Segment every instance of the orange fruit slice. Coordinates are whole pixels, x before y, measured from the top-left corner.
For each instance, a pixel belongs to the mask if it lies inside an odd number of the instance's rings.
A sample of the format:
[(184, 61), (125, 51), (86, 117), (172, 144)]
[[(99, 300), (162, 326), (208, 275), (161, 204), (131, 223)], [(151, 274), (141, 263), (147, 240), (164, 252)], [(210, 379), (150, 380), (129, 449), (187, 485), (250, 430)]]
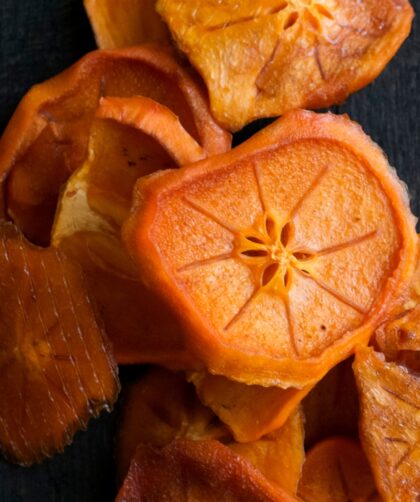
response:
[(6, 213), (23, 231), (30, 240), (39, 244), (48, 245), (58, 197), (62, 187), (72, 173), (81, 166), (87, 157), (89, 133), (94, 115), (100, 98), (105, 96), (122, 97), (141, 95), (148, 97), (171, 109), (187, 132), (210, 154), (226, 151), (230, 146), (230, 136), (216, 124), (209, 111), (206, 96), (202, 88), (190, 74), (176, 62), (169, 51), (147, 46), (109, 51), (96, 51), (86, 55), (81, 60), (61, 74), (33, 88), (22, 100), (1, 139), (0, 146), (0, 171), (5, 195), (2, 201)]
[(205, 372), (191, 374), (189, 379), (195, 386), (199, 397), (203, 404), (210, 407), (220, 420), (228, 426), (237, 442), (255, 441), (283, 426), (302, 400), (312, 388), (311, 386), (300, 389), (291, 388), (287, 389), (276, 387), (263, 387), (255, 385), (248, 385), (230, 380), (222, 376), (214, 375)]
[(117, 361), (121, 364), (146, 363), (159, 363), (175, 368), (186, 368), (195, 367), (183, 344), (182, 332), (173, 316), (165, 311), (161, 302), (139, 280), (135, 265), (125, 251), (120, 238), (121, 226), (129, 214), (134, 183), (139, 177), (181, 162), (193, 162), (206, 156), (205, 151), (184, 129), (175, 115), (166, 107), (145, 97), (129, 98), (102, 98), (92, 125), (88, 160), (70, 178), (60, 200), (52, 233), (52, 243), (81, 264), (104, 321), (106, 330), (112, 342)]
[(290, 502), (298, 500), (272, 484), (247, 461), (233, 452), (229, 448), (214, 440), (196, 441), (185, 439), (177, 439), (160, 451), (148, 446), (139, 446), (132, 461), (129, 472), (117, 497), (116, 502), (133, 502), (143, 499), (152, 502), (159, 502), (163, 500), (178, 501), (184, 500), (214, 502), (241, 502), (248, 500), (259, 502)]
[(230, 130), (235, 131), (257, 118), (282, 115), (289, 110), (299, 108), (323, 108), (343, 101), (347, 96), (368, 84), (377, 77), (409, 34), (414, 13), (408, 0), (245, 0), (239, 3), (232, 0), (218, 2), (203, 0), (198, 3), (194, 0), (158, 0), (156, 6), (178, 45), (201, 75), (209, 90), (212, 112), (219, 123)]
[(155, 9), (156, 0), (120, 0), (116, 2), (112, 0), (84, 0), (84, 5), (94, 32), (98, 47), (102, 49), (109, 49), (139, 45), (146, 42), (153, 42), (161, 44), (170, 44), (170, 36), (167, 28)]
[(369, 464), (359, 444), (345, 437), (334, 437), (319, 443), (310, 450), (303, 466), (302, 477), (299, 484), (298, 494), (304, 501), (319, 502), (346, 502), (350, 501), (369, 502), (379, 501)]
[(292, 494), (296, 494), (299, 480), (301, 476), (303, 463), (305, 458), (304, 443), (304, 418), (300, 409), (290, 416), (283, 426), (275, 431), (268, 434), (258, 440), (246, 443), (240, 443), (232, 442), (228, 444), (229, 448), (247, 460), (263, 474), (269, 481)]
[(190, 349), (214, 373), (249, 384), (301, 388), (315, 383), (333, 366), (350, 355), (357, 344), (366, 343), (374, 330), (409, 282), (414, 268), (417, 237), (404, 188), (377, 146), (348, 118), (295, 110), (230, 152), (157, 177), (139, 180), (132, 214), (125, 227), (126, 244), (146, 282), (160, 295), (182, 321)]
[(311, 391), (302, 402), (302, 406), (305, 418), (305, 444), (307, 448), (331, 436), (340, 435), (354, 438), (358, 438), (358, 418), (359, 414), (358, 395), (352, 368), (353, 358), (349, 358), (331, 369), (327, 374)]
[(416, 501), (419, 495), (420, 475), (420, 379), (417, 373), (412, 373), (402, 366), (395, 363), (385, 361), (383, 355), (376, 353), (371, 347), (357, 350), (353, 366), (359, 393), (361, 413), (359, 425), (361, 442), (372, 468), (378, 490), (385, 502)]
[(176, 438), (183, 437), (196, 440), (203, 439), (218, 439), (224, 441), (230, 440), (230, 435), (226, 428), (219, 422), (210, 409), (202, 405), (197, 398), (193, 385), (188, 383), (182, 373), (175, 373), (158, 367), (149, 369), (147, 373), (128, 385), (123, 392), (123, 403), (118, 432), (117, 449), (117, 458), (118, 476), (121, 481), (125, 478), (137, 446), (141, 443), (160, 448), (167, 445)]
[(11, 460), (24, 465), (30, 465), (63, 450), (72, 440), (76, 431), (86, 428), (89, 419), (98, 415), (104, 409), (109, 410), (116, 400), (119, 389), (116, 367), (92, 306), (80, 269), (57, 250), (37, 248), (27, 243), (14, 227), (3, 224), (0, 228), (1, 249), (0, 258), (1, 291), (0, 366), (0, 393), (2, 400), (0, 411), (0, 450)]

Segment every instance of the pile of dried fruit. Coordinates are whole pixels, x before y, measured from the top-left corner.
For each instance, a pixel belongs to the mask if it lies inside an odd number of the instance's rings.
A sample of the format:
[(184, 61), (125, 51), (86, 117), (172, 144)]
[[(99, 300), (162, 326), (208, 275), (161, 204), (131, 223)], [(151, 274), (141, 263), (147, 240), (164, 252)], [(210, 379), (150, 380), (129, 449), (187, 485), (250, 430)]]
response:
[[(337, 103), (375, 78), (409, 34), (413, 12), (407, 0), (342, 0), (220, 1), (128, 0), (121, 2), (85, 0), (100, 48), (60, 75), (33, 88), (23, 99), (0, 141), (0, 167), (2, 187), (1, 261), (0, 394), (0, 449), (11, 460), (27, 466), (63, 449), (91, 417), (113, 406), (120, 390), (115, 365), (149, 364), (140, 377), (124, 388), (117, 447), (119, 501), (294, 501), (359, 500), (417, 501), (420, 491), (420, 277), (417, 236), (405, 189), (379, 148), (349, 118), (304, 111)], [(256, 117), (283, 116), (231, 151), (229, 131), (236, 131)], [(204, 84), (189, 66), (181, 51), (201, 74)]]

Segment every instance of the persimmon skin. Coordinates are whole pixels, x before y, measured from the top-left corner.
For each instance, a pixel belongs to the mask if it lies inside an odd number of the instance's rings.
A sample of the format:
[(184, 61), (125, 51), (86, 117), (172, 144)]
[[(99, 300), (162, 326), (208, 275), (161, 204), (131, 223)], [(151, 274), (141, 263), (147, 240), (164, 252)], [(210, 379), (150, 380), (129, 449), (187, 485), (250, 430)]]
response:
[(270, 484), (251, 464), (215, 440), (199, 441), (178, 438), (160, 451), (144, 445), (139, 446), (133, 459), (126, 479), (116, 498), (116, 502), (133, 502), (143, 499), (152, 502), (159, 502), (163, 500), (185, 502), (205, 501), (212, 502), (241, 502), (248, 499), (257, 502), (290, 502), (298, 500), (283, 490)]
[(387, 362), (383, 354), (374, 351), (371, 346), (357, 349), (353, 367), (359, 394), (360, 404), (359, 432), (361, 443), (372, 469), (378, 491), (385, 502), (414, 502), (418, 500), (420, 481), (419, 447), (420, 443), (420, 380), (418, 373), (412, 372), (402, 365), (392, 362)]
[(408, 0), (320, 0), (316, 1), (286, 0), (281, 2), (274, 0), (244, 0), (239, 3), (232, 0), (218, 2), (203, 0), (198, 4), (193, 0), (158, 0), (157, 9), (170, 28), (173, 38), (203, 78), (209, 90), (212, 111), (217, 120), (231, 131), (236, 131), (257, 118), (282, 115), (289, 110), (299, 108), (325, 108), (343, 101), (350, 95), (373, 81), (381, 72), (397, 51), (409, 34), (414, 13)]
[[(417, 239), (412, 216), (404, 188), (387, 162), (381, 150), (362, 132), (360, 127), (345, 117), (301, 111), (294, 111), (258, 133), (254, 137), (228, 153), (175, 171), (160, 173), (138, 182), (132, 214), (124, 229), (125, 242), (144, 279), (164, 300), (182, 321), (192, 352), (206, 365), (210, 372), (249, 384), (300, 388), (317, 382), (334, 365), (351, 355), (357, 345), (367, 343), (375, 328), (383, 318), (396, 304), (399, 296), (409, 282), (414, 269)], [(217, 255), (228, 260), (226, 270), (238, 271), (239, 263), (235, 246), (242, 245), (236, 233), (237, 219), (248, 221), (261, 211), (259, 202), (251, 202), (247, 190), (254, 190), (253, 170), (260, 157), (273, 155), (281, 147), (291, 152), (302, 145), (304, 153), (296, 153), (298, 166), (305, 158), (305, 164), (311, 158), (308, 148), (318, 152), (315, 160), (330, 155), (342, 155), (339, 163), (352, 162), (363, 173), (367, 172), (375, 187), (387, 201), (383, 206), (385, 213), (376, 220), (382, 222), (387, 218), (391, 241), (374, 241), (387, 247), (386, 255), (375, 255), (373, 250), (356, 266), (365, 267), (368, 255), (372, 261), (370, 267), (376, 266), (377, 256), (381, 268), (374, 274), (385, 274), (370, 300), (375, 302), (354, 323), (355, 328), (351, 329), (335, 343), (329, 345), (319, 357), (315, 355), (307, 358), (275, 357), (273, 347), (277, 340), (255, 342), (253, 336), (247, 336), (248, 343), (255, 344), (248, 354), (244, 344), (238, 345), (243, 333), (226, 343), (224, 339), (226, 329), (216, 328), (214, 324), (220, 317), (220, 324), (231, 315), (223, 310), (227, 304), (231, 312), (237, 312), (229, 302), (244, 303), (251, 291), (252, 272), (241, 272), (242, 285), (235, 289), (237, 283), (230, 278), (222, 284), (224, 288), (232, 288), (232, 293), (216, 294), (204, 304), (210, 289), (198, 289), (206, 276), (195, 282), (189, 264), (209, 257), (209, 268), (213, 266), (210, 258)], [(215, 185), (225, 198), (219, 209), (224, 215), (231, 211), (228, 222), (222, 221), (216, 216), (208, 217), (210, 204), (217, 204), (222, 195), (212, 196), (209, 188), (202, 192), (207, 204), (205, 209), (197, 208), (197, 202), (183, 204), (188, 190), (202, 190), (204, 181)], [(184, 244), (186, 237), (177, 241), (179, 232), (171, 237), (176, 243), (169, 246), (163, 227), (176, 217), (178, 228), (190, 232), (212, 236), (205, 245), (190, 241), (188, 248)], [(197, 290), (203, 306), (199, 308), (190, 295), (185, 293), (186, 282), (179, 283), (179, 273), (191, 271), (190, 283)], [(336, 239), (342, 239), (342, 224), (331, 212), (326, 221), (334, 221), (337, 229)], [(243, 183), (240, 188), (232, 183), (216, 185), (222, 174)], [(349, 189), (340, 174), (330, 183), (336, 183), (344, 193)], [(305, 228), (309, 239), (313, 234), (310, 212), (305, 214), (308, 219)], [(249, 246), (258, 250), (261, 246), (251, 234)], [(366, 278), (362, 273), (359, 291), (366, 289)], [(337, 284), (346, 287), (346, 281), (338, 273)], [(273, 280), (270, 284), (274, 291), (282, 286)], [(318, 232), (317, 239), (327, 239), (325, 232)], [(235, 199), (226, 199), (235, 188)], [(350, 200), (361, 190), (352, 190)], [(350, 213), (343, 213), (340, 218), (350, 218)], [(241, 177), (235, 173), (244, 165)], [(371, 220), (369, 214), (363, 217), (367, 223)], [(291, 194), (300, 187), (289, 187)], [(254, 229), (260, 220), (251, 221)], [(215, 301), (221, 301), (215, 312)], [(281, 186), (273, 182), (274, 190)], [(369, 280), (380, 275), (371, 274)], [(318, 311), (312, 309), (311, 317)], [(324, 150), (321, 156), (319, 144)], [(222, 243), (216, 248), (214, 242)], [(175, 246), (179, 246), (178, 255)]]
[(12, 225), (3, 223), (0, 227), (1, 253), (0, 252), (2, 293), (1, 309), (0, 392), (2, 399), (0, 410), (0, 450), (11, 461), (27, 466), (40, 461), (58, 452), (62, 452), (65, 446), (71, 443), (76, 432), (86, 428), (90, 418), (98, 416), (102, 410), (110, 410), (117, 399), (119, 388), (116, 364), (87, 290), (81, 270), (62, 253), (54, 249), (40, 249), (28, 243)]
[(59, 192), (71, 174), (82, 165), (87, 156), (89, 131), (100, 97), (107, 96), (131, 96), (139, 94), (152, 98), (171, 109), (179, 118), (182, 125), (210, 155), (230, 149), (231, 136), (216, 124), (210, 113), (205, 93), (201, 86), (190, 73), (176, 62), (170, 49), (164, 49), (150, 45), (138, 47), (91, 52), (62, 73), (43, 83), (33, 87), (22, 100), (9, 123), (0, 141), (0, 179), (2, 183), (2, 211), (18, 225), (32, 242), (43, 245), (48, 245)]

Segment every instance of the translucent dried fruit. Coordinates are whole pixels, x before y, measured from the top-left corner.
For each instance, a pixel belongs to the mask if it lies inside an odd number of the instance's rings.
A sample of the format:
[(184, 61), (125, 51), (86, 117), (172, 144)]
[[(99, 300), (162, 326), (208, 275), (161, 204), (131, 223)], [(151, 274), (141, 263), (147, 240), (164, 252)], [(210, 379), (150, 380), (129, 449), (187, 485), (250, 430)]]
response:
[(118, 436), (117, 449), (117, 461), (119, 480), (123, 480), (129, 468), (130, 462), (138, 444), (143, 443), (159, 448), (166, 446), (175, 438), (182, 437), (193, 439), (219, 439), (225, 441), (230, 440), (230, 435), (226, 428), (219, 422), (211, 410), (201, 404), (196, 395), (193, 385), (188, 383), (182, 373), (176, 373), (160, 368), (152, 368), (146, 374), (127, 386), (123, 394), (123, 405)]
[(185, 439), (177, 439), (160, 451), (148, 446), (139, 446), (130, 466), (130, 470), (118, 495), (116, 501), (133, 502), (143, 499), (149, 502), (173, 501), (192, 502), (204, 501), (209, 502), (242, 502), (248, 500), (255, 502), (291, 502), (297, 499), (271, 484), (248, 462), (217, 441), (212, 440), (196, 441)]
[(1, 292), (0, 365), (0, 393), (2, 397), (0, 409), (0, 449), (9, 459), (24, 465), (29, 465), (64, 449), (71, 442), (75, 432), (86, 427), (88, 420), (114, 404), (119, 390), (116, 368), (86, 291), (84, 280), (79, 268), (57, 250), (37, 248), (27, 243), (14, 227), (3, 224), (0, 229), (1, 248), (0, 257)]
[(194, 0), (157, 0), (157, 9), (167, 23), (176, 42), (203, 78), (209, 90), (212, 111), (217, 120), (227, 128), (235, 132), (256, 118), (281, 115), (293, 108), (323, 108), (342, 101), (350, 94), (365, 86), (377, 77), (409, 34), (414, 13), (408, 0), (247, 0), (239, 3), (235, 0), (219, 1), (209, 0), (198, 2)]
[(293, 494), (296, 494), (299, 480), (301, 476), (303, 463), (305, 458), (304, 445), (304, 421), (302, 411), (299, 409), (289, 417), (282, 427), (258, 440), (246, 443), (241, 443), (231, 442), (228, 445), (232, 450), (251, 462), (269, 481)]
[(94, 120), (92, 124), (88, 158), (84, 165), (71, 176), (60, 199), (52, 234), (52, 244), (60, 248), (82, 265), (92, 292), (100, 309), (107, 332), (112, 342), (117, 361), (121, 364), (146, 363), (157, 363), (176, 368), (195, 368), (184, 345), (182, 332), (173, 315), (165, 310), (159, 299), (140, 282), (136, 268), (125, 250), (120, 237), (122, 223), (129, 215), (134, 183), (140, 177), (182, 162), (193, 162), (206, 156), (205, 151), (185, 130), (172, 112), (164, 106), (145, 97), (129, 98), (102, 98)]
[(205, 405), (210, 407), (219, 418), (229, 427), (236, 441), (241, 442), (254, 441), (271, 432), (283, 426), (302, 400), (310, 390), (310, 386), (300, 389), (291, 388), (287, 389), (276, 387), (263, 387), (255, 385), (248, 385), (230, 380), (224, 377), (210, 374), (205, 373), (193, 373), (189, 378), (195, 385), (199, 398)]
[(2, 178), (4, 195), (3, 203), (5, 212), (24, 232), (29, 239), (39, 244), (48, 245), (58, 197), (62, 186), (76, 169), (80, 168), (87, 157), (89, 133), (94, 115), (100, 98), (106, 96), (123, 97), (140, 95), (148, 97), (168, 107), (176, 115), (187, 132), (210, 154), (226, 151), (230, 144), (230, 136), (216, 124), (210, 113), (205, 95), (199, 84), (173, 58), (170, 52), (147, 46), (109, 51), (96, 51), (88, 54), (66, 71), (50, 80), (34, 87), (22, 100), (1, 139), (0, 146), (0, 173)]
[(249, 384), (301, 388), (315, 383), (333, 366), (350, 355), (358, 344), (365, 343), (410, 281), (415, 263), (417, 236), (404, 189), (377, 146), (348, 118), (298, 111), (290, 113), (232, 151), (178, 170), (137, 182), (133, 212), (125, 228), (126, 243), (144, 278), (153, 290), (162, 297), (182, 321), (190, 350), (213, 373)]
[(367, 502), (379, 501), (369, 464), (359, 444), (345, 437), (334, 437), (319, 443), (310, 450), (303, 466), (302, 477), (299, 484), (298, 494), (304, 501), (313, 502), (346, 502), (350, 501)]
[(352, 369), (352, 357), (336, 366), (319, 382), (302, 402), (305, 419), (305, 444), (307, 448), (332, 435), (342, 435), (357, 438), (358, 434), (358, 418), (359, 414), (358, 395)]
[(90, 20), (95, 36), (98, 47), (102, 49), (109, 49), (132, 46), (147, 42), (154, 42), (162, 44), (170, 44), (170, 36), (166, 26), (155, 10), (155, 6), (156, 0), (84, 0), (84, 5)]
[(359, 426), (361, 443), (372, 468), (378, 490), (385, 501), (400, 502), (418, 501), (420, 482), (420, 380), (418, 375), (397, 364), (385, 361), (384, 357), (370, 348), (357, 350), (353, 366), (359, 393), (361, 413)]

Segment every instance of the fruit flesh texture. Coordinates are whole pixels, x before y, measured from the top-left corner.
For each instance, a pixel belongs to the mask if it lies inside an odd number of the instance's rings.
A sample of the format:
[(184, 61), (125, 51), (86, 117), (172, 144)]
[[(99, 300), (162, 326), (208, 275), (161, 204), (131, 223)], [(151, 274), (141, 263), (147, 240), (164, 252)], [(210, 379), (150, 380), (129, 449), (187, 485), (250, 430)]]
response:
[(229, 427), (236, 441), (241, 442), (255, 441), (283, 426), (296, 409), (301, 401), (308, 393), (311, 387), (300, 389), (291, 388), (287, 389), (282, 389), (278, 387), (264, 387), (253, 385), (247, 385), (233, 381), (223, 377), (206, 373), (194, 373), (189, 376), (189, 380), (194, 383), (199, 397), (203, 404), (210, 407), (219, 418)]
[(123, 395), (123, 405), (117, 445), (118, 477), (122, 481), (127, 473), (131, 459), (138, 444), (146, 444), (156, 448), (162, 448), (177, 438), (185, 438), (193, 440), (216, 439), (226, 445), (247, 460), (271, 482), (295, 494), (304, 458), (303, 437), (304, 439), (303, 416), (299, 410), (292, 415), (281, 428), (259, 440), (241, 444), (234, 441), (225, 425), (221, 423), (210, 409), (202, 405), (196, 395), (193, 385), (187, 382), (182, 373), (174, 373), (161, 368), (152, 368), (142, 377), (131, 384)]
[(87, 157), (89, 132), (100, 97), (144, 95), (170, 108), (179, 118), (185, 129), (211, 154), (228, 150), (231, 137), (215, 123), (210, 114), (204, 93), (199, 85), (173, 58), (170, 52), (154, 47), (144, 46), (110, 51), (96, 51), (89, 54), (63, 73), (44, 83), (36, 86), (25, 96), (15, 113), (2, 137), (0, 148), (0, 170), (3, 186), (2, 200), (6, 214), (19, 226), (30, 240), (38, 244), (48, 245), (59, 191), (71, 174), (83, 164)]
[[(102, 100), (92, 125), (88, 158), (82, 168), (74, 173), (68, 182), (59, 203), (52, 234), (53, 245), (62, 249), (80, 264), (85, 271), (90, 288), (97, 302), (108, 334), (112, 342), (118, 364), (158, 363), (174, 368), (186, 368), (195, 367), (184, 346), (182, 332), (176, 319), (164, 307), (154, 293), (149, 291), (139, 280), (136, 267), (126, 252), (120, 238), (121, 225), (129, 215), (132, 191), (135, 181), (140, 177), (161, 169), (176, 167), (176, 159), (195, 161), (206, 153), (187, 133), (169, 110), (146, 98), (139, 97), (126, 99), (108, 98)], [(177, 123), (167, 131), (168, 115)], [(184, 144), (178, 147), (177, 132)], [(167, 151), (168, 143), (170, 147), (170, 156)], [(167, 144), (167, 133), (171, 139)]]
[(378, 148), (348, 118), (297, 111), (292, 112), (228, 154), (156, 178), (138, 182), (133, 214), (125, 227), (126, 242), (142, 273), (153, 287), (179, 315), (185, 327), (192, 348), (205, 362), (210, 371), (249, 384), (301, 388), (318, 380), (339, 361), (349, 356), (357, 343), (366, 343), (373, 330), (409, 281), (414, 267), (416, 239), (414, 224), (403, 189)]
[(231, 502), (249, 500), (265, 502), (290, 502), (296, 499), (281, 489), (270, 484), (251, 464), (234, 453), (227, 447), (215, 441), (194, 441), (186, 439), (177, 439), (160, 451), (147, 446), (140, 446), (131, 464), (129, 473), (117, 497), (116, 501), (137, 501), (142, 497), (151, 502), (166, 500), (173, 500), (185, 502), (197, 502), (205, 500), (209, 502)]
[(212, 111), (217, 120), (230, 130), (236, 131), (257, 118), (282, 115), (289, 110), (297, 108), (323, 108), (342, 101), (349, 95), (374, 80), (393, 56), (410, 32), (413, 10), (407, 0), (270, 0), (223, 1), (207, 0), (198, 4), (193, 0), (178, 2), (174, 0), (158, 0), (157, 9), (169, 27), (176, 42), (203, 78), (209, 90)]
[(0, 411), (0, 448), (9, 459), (24, 465), (30, 465), (64, 449), (72, 440), (76, 431), (86, 428), (89, 419), (98, 415), (104, 409), (110, 409), (116, 400), (119, 388), (116, 368), (86, 289), (84, 279), (79, 268), (58, 251), (40, 249), (28, 244), (11, 225), (4, 225), (0, 228), (1, 236), (1, 281), (2, 285), (0, 363), (2, 377), (0, 381), (0, 393), (2, 400)]
[(304, 501), (319, 502), (344, 502), (353, 501), (366, 502), (378, 500), (372, 473), (367, 460), (359, 444), (344, 437), (334, 437), (321, 442), (314, 446), (309, 452), (303, 467), (302, 477), (299, 484), (298, 494)]
[(84, 0), (84, 5), (90, 20), (95, 36), (98, 47), (102, 49), (109, 49), (132, 46), (150, 42), (165, 44), (170, 44), (170, 35), (165, 25), (155, 9), (156, 0), (120, 0), (116, 2), (113, 0)]
[(355, 362), (353, 366), (359, 393), (361, 414), (359, 424), (361, 443), (371, 465), (378, 490), (384, 501), (407, 502), (418, 500), (420, 481), (420, 381), (418, 375), (395, 363), (385, 361), (384, 356), (369, 347), (356, 352)]

